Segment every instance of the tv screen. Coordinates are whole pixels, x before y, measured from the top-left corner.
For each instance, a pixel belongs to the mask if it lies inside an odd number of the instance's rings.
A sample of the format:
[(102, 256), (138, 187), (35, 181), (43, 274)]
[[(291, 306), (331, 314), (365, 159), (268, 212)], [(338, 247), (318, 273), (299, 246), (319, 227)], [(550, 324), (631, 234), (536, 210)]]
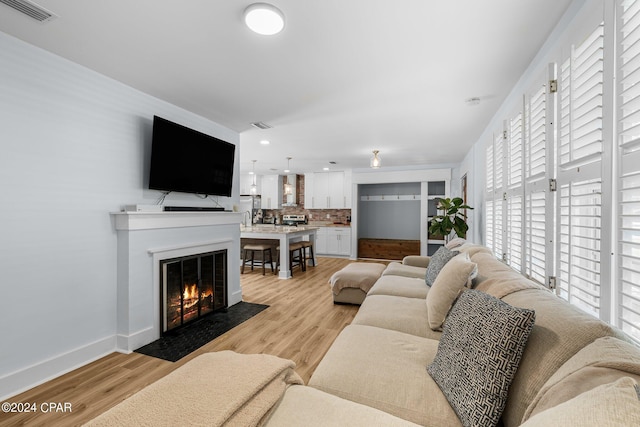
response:
[(223, 196), (231, 197), (235, 149), (235, 145), (154, 115), (149, 185), (150, 189)]

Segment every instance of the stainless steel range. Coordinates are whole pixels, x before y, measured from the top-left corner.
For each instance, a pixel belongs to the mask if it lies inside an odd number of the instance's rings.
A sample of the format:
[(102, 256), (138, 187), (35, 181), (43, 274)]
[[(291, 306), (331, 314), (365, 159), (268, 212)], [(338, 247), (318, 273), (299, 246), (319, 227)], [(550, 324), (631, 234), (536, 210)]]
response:
[(282, 223), (283, 225), (294, 226), (307, 224), (308, 222), (306, 215), (302, 214), (299, 215), (295, 214), (285, 214), (282, 218)]

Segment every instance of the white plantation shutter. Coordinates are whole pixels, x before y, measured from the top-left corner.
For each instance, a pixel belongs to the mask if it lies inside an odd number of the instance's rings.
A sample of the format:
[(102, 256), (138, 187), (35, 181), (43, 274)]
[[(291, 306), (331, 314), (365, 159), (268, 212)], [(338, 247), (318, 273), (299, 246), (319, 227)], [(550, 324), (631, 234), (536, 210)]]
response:
[(494, 152), (493, 141), (487, 146), (486, 153), (486, 183), (487, 191), (485, 195), (486, 204), (485, 209), (485, 242), (486, 246), (492, 249), (494, 245), (495, 236), (494, 217), (494, 205), (493, 201), (494, 195)]
[(495, 236), (494, 231), (494, 200), (486, 200), (485, 217), (485, 226), (486, 246), (493, 249)]
[(640, 342), (640, 1), (619, 1), (617, 7), (617, 43), (618, 53), (617, 57), (618, 123), (618, 151), (619, 159), (618, 182), (618, 207), (619, 217), (617, 290), (616, 325)]
[(517, 271), (522, 271), (523, 248), (523, 143), (524, 124), (522, 112), (517, 112), (505, 123), (506, 131), (505, 148), (507, 152), (506, 157), (507, 183), (505, 191), (505, 208), (504, 215), (506, 223), (504, 241), (505, 262)]
[(547, 274), (545, 257), (546, 255), (546, 223), (545, 219), (546, 215), (545, 202), (546, 194), (543, 190), (542, 192), (531, 192), (525, 196), (525, 223), (526, 227), (525, 232), (525, 274), (532, 279), (542, 284), (545, 284), (545, 278)]
[(558, 293), (563, 298), (598, 317), (600, 312), (601, 282), (600, 266), (601, 262), (601, 180), (596, 179), (580, 182), (571, 182), (560, 186), (560, 252)]
[[(495, 256), (500, 259), (504, 259), (504, 238), (505, 232), (504, 227), (505, 215), (503, 199), (505, 193), (504, 154), (504, 131), (498, 131), (494, 133), (492, 148), (487, 150), (487, 154), (493, 154), (492, 163), (493, 171), (492, 188), (488, 191), (487, 200), (492, 200), (491, 207), (491, 212), (487, 212), (487, 230), (491, 229), (492, 237), (487, 239), (487, 246), (493, 250)], [(487, 205), (487, 211), (489, 210), (489, 205)], [(489, 217), (492, 222), (489, 224)]]
[(573, 49), (570, 56), (563, 64), (561, 70), (561, 100), (560, 104), (561, 112), (559, 166), (566, 169), (601, 160), (603, 135), (602, 134), (604, 35), (604, 27), (601, 23), (596, 29), (581, 45)]
[(523, 214), (523, 197), (518, 195), (519, 196), (514, 196), (508, 197), (506, 202), (507, 214), (507, 220), (508, 224), (507, 229), (506, 250), (507, 258), (507, 262), (511, 267), (520, 272), (522, 269), (522, 242), (523, 224), (522, 220)]
[(559, 73), (558, 152), (558, 165), (557, 176), (559, 204), (557, 224), (558, 241), (557, 290), (558, 295), (599, 318), (603, 309), (608, 312), (601, 288), (603, 263), (602, 244), (603, 138), (604, 62), (604, 29), (601, 10), (594, 23), (580, 43), (570, 46), (561, 62)]
[(554, 200), (547, 188), (547, 183), (550, 176), (550, 168), (553, 164), (547, 155), (553, 143), (553, 129), (546, 117), (553, 117), (553, 102), (547, 108), (547, 96), (554, 96), (549, 93), (547, 81), (555, 79), (555, 67), (551, 66), (549, 72), (539, 79), (539, 83), (525, 96), (524, 169), (524, 260), (523, 273), (541, 284), (546, 284), (546, 277), (555, 275), (552, 259), (553, 251), (547, 249), (547, 241), (552, 241)]

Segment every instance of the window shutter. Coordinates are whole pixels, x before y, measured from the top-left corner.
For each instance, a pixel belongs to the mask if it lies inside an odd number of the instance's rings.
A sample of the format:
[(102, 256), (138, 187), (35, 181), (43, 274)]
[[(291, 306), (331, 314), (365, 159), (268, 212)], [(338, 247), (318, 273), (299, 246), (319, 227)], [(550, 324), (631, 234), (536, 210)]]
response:
[(617, 129), (618, 133), (619, 170), (618, 177), (619, 246), (617, 300), (618, 304), (616, 308), (617, 326), (640, 342), (640, 2), (619, 1), (617, 9), (617, 33), (618, 53), (617, 57), (618, 123)]
[(506, 138), (505, 142), (507, 152), (506, 157), (507, 183), (505, 191), (505, 218), (506, 222), (504, 243), (507, 264), (518, 272), (522, 272), (523, 246), (523, 134), (523, 113), (519, 110), (506, 122)]
[(578, 47), (573, 49), (570, 57), (562, 64), (560, 85), (562, 89), (560, 105), (561, 115), (559, 164), (561, 168), (568, 169), (601, 160), (602, 154), (602, 121), (604, 41), (604, 25), (602, 24)]
[[(546, 258), (553, 251), (547, 251), (547, 225), (552, 222), (547, 220), (548, 210), (553, 214), (553, 200), (546, 189), (548, 167), (547, 154), (547, 146), (549, 142), (547, 136), (547, 83), (539, 83), (525, 98), (524, 164), (525, 162), (524, 193), (524, 262), (523, 273), (540, 284), (545, 284), (546, 277), (554, 274)], [(546, 72), (540, 80), (544, 82), (548, 81)], [(549, 78), (555, 78), (552, 74)]]
[(601, 235), (603, 126), (604, 50), (604, 26), (600, 18), (579, 46), (572, 45), (566, 58), (561, 62), (559, 88), (559, 133), (557, 185), (559, 190), (558, 233), (558, 249), (557, 294), (571, 303), (598, 317), (603, 309), (601, 289)]
[(558, 294), (580, 308), (599, 317), (600, 307), (600, 288), (601, 278), (600, 274), (601, 204), (601, 180), (597, 179), (580, 182), (573, 182), (560, 186), (560, 253)]

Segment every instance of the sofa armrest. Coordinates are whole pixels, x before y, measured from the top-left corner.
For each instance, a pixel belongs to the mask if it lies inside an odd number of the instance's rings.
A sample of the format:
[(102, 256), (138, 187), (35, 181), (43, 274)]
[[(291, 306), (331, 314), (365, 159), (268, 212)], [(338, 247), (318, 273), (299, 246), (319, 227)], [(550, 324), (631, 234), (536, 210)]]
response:
[(430, 261), (431, 257), (427, 256), (408, 255), (410, 256), (405, 256), (403, 259), (402, 264), (416, 267), (427, 268), (428, 265)]

